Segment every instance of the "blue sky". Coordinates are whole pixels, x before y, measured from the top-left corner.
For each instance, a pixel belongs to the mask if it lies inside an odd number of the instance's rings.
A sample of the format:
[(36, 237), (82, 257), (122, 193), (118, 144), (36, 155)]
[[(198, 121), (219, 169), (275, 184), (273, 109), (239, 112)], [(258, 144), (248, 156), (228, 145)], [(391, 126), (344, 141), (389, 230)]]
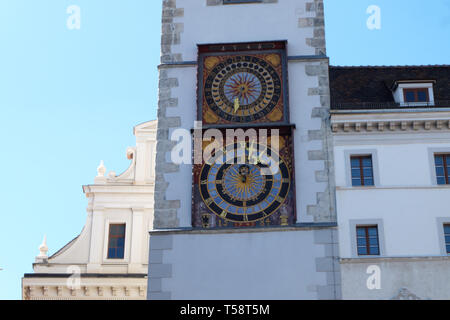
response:
[[(92, 183), (100, 160), (105, 160), (106, 167), (119, 173), (126, 169), (129, 163), (125, 156), (126, 147), (134, 145), (133, 126), (156, 117), (161, 8), (161, 0), (0, 0), (0, 86), (1, 196), (0, 269), (0, 299), (21, 299), (20, 280), (23, 274), (31, 272), (33, 262), (44, 234), (48, 236), (49, 255), (55, 252), (79, 233), (85, 224), (87, 202), (80, 186)], [(325, 0), (328, 55), (333, 65), (369, 65), (450, 64), (450, 0), (369, 0)], [(81, 30), (69, 30), (66, 25), (67, 9), (71, 4), (81, 7)], [(381, 29), (370, 31), (366, 25), (368, 5), (378, 5), (381, 10)]]

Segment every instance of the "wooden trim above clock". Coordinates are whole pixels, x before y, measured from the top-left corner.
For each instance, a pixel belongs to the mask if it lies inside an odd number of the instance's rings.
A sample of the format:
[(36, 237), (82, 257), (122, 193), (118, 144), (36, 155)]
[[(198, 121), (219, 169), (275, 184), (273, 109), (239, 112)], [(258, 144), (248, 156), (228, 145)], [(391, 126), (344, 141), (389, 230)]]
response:
[(197, 44), (199, 54), (203, 53), (212, 52), (237, 52), (242, 51), (257, 50), (259, 51), (264, 50), (283, 49), (287, 49), (287, 40), (279, 40), (275, 41), (270, 41), (252, 42), (230, 43), (225, 43), (219, 44), (215, 43), (205, 44)]

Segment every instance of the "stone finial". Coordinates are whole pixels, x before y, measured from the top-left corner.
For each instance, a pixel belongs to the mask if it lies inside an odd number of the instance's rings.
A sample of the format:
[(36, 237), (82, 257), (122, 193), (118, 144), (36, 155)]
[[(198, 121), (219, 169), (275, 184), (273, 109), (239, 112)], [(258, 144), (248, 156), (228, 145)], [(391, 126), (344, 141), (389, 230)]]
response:
[(105, 166), (104, 167), (104, 162), (102, 159), (98, 167), (97, 168), (97, 177), (104, 177), (107, 170)]
[(104, 164), (104, 162), (102, 159), (98, 167), (97, 168), (97, 175), (94, 180), (94, 183), (99, 184), (105, 184), (107, 180), (107, 179), (105, 176), (107, 170)]
[(41, 245), (39, 246), (39, 250), (40, 252), (38, 256), (36, 256), (36, 263), (46, 263), (48, 258), (48, 254), (47, 256), (48, 251), (48, 247), (46, 243), (46, 235), (44, 235), (43, 241)]
[(41, 245), (39, 247), (40, 254), (39, 257), (49, 257), (47, 256), (48, 248), (48, 247), (46, 243), (46, 235), (44, 235), (43, 241)]

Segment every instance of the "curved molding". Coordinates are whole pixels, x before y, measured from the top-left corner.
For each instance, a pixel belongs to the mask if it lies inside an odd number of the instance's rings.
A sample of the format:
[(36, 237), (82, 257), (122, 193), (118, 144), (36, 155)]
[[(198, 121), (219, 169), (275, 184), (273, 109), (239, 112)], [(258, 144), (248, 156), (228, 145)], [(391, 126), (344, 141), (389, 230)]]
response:
[(114, 171), (109, 172), (107, 179), (107, 183), (126, 183), (133, 184), (134, 180), (135, 180), (136, 162), (136, 147), (128, 147), (126, 153), (127, 158), (132, 161), (131, 162), (130, 166), (121, 174), (117, 176), (116, 175)]

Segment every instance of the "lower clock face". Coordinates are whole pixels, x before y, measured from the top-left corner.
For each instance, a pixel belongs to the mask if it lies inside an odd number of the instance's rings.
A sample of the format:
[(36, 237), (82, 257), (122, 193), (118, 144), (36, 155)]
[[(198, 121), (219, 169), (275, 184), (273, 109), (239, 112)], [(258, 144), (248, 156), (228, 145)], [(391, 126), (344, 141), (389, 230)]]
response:
[[(237, 222), (250, 222), (264, 219), (272, 215), (285, 201), (290, 189), (290, 174), (287, 166), (277, 153), (277, 158), (272, 156), (276, 154), (269, 148), (267, 148), (267, 153), (254, 161), (247, 161), (243, 164), (238, 164), (242, 157), (243, 150), (237, 150), (233, 164), (224, 163), (222, 164), (204, 164), (200, 173), (199, 190), (202, 198), (206, 206), (215, 214), (219, 217), (228, 221)], [(245, 157), (247, 160), (254, 154), (246, 148), (245, 153)], [(273, 163), (277, 159), (277, 166), (274, 170), (269, 168), (268, 164)]]

